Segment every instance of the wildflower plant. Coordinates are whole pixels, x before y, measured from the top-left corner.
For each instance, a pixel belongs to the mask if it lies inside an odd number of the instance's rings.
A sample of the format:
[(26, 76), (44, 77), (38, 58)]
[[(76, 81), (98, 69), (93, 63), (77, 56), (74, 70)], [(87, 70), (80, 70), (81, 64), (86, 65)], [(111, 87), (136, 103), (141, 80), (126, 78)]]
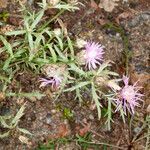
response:
[[(19, 64), (19, 66), (22, 64), (27, 66), (35, 70), (45, 64), (53, 61), (55, 62), (59, 59), (58, 56), (60, 56), (63, 60), (64, 61), (68, 61), (64, 55), (62, 51), (68, 47), (64, 47), (69, 40), (69, 37), (67, 37), (67, 41), (64, 41), (64, 37), (56, 34), (55, 30), (53, 30), (48, 27), (49, 23), (55, 21), (60, 14), (59, 13), (55, 16), (49, 20), (41, 23), (41, 21), (44, 15), (45, 10), (52, 8), (60, 9), (64, 11), (67, 10), (72, 11), (78, 9), (77, 4), (79, 3), (70, 3), (68, 4), (64, 2), (60, 2), (54, 6), (49, 6), (46, 2), (46, 0), (43, 0), (42, 3), (39, 3), (41, 10), (38, 11), (40, 12), (34, 13), (36, 12), (31, 13), (24, 10), (24, 14), (23, 23), (22, 27), (17, 30), (13, 31), (7, 32), (3, 35), (0, 36), (0, 38), (3, 43), (4, 47), (0, 48), (8, 54), (7, 59), (3, 64), (3, 70), (7, 70), (8, 69), (10, 65)], [(9, 36), (13, 36), (14, 38), (13, 42), (7, 40), (7, 37), (11, 37)], [(55, 45), (54, 43), (55, 40)]]
[[(85, 40), (78, 41), (78, 49), (69, 37), (67, 33), (67, 30), (64, 25), (62, 20), (58, 19), (58, 16), (65, 10), (73, 11), (78, 9), (77, 2), (68, 4), (64, 2), (58, 1), (54, 4), (49, 4), (44, 0), (38, 5), (42, 8), (38, 11), (40, 12), (32, 13), (26, 12), (23, 20), (23, 24), (21, 28), (15, 31), (8, 32), (4, 35), (0, 35), (0, 38), (3, 44), (0, 50), (0, 54), (4, 51), (6, 59), (1, 63), (1, 67), (4, 71), (8, 73), (8, 70), (14, 68), (19, 70), (27, 67), (41, 74), (39, 80), (39, 88), (47, 88), (51, 87), (58, 90), (56, 100), (62, 93), (71, 92), (75, 92), (75, 99), (79, 99), (80, 102), (85, 101), (81, 91), (87, 91), (91, 97), (91, 103), (95, 103), (99, 120), (102, 116), (101, 112), (105, 104), (107, 104), (107, 110), (105, 116), (107, 117), (106, 124), (110, 130), (110, 125), (113, 120), (112, 118), (113, 108), (112, 106), (116, 106), (116, 111), (120, 111), (121, 116), (125, 121), (124, 114), (128, 111), (132, 114), (134, 114), (135, 106), (139, 106), (139, 101), (143, 95), (138, 92), (139, 88), (135, 85), (129, 85), (129, 78), (123, 76), (123, 81), (125, 85), (122, 88), (119, 84), (118, 74), (112, 71), (111, 67), (113, 64), (113, 62), (105, 60), (105, 50), (104, 46), (97, 42), (93, 41), (83, 41)], [(43, 20), (44, 12), (49, 8), (55, 8), (61, 11), (49, 20)], [(60, 26), (60, 28), (54, 29), (47, 26), (56, 19)], [(10, 41), (8, 37), (13, 36), (13, 41)], [(14, 93), (10, 93), (10, 96), (18, 96)], [(24, 96), (28, 96), (25, 93)]]
[(0, 116), (0, 126), (1, 124), (3, 128), (8, 130), (3, 133), (0, 133), (0, 138), (4, 138), (7, 137), (12, 134), (13, 135), (12, 133), (17, 130), (18, 131), (25, 134), (32, 135), (29, 131), (23, 128), (20, 128), (18, 125), (19, 122), (21, 118), (24, 114), (25, 108), (25, 104), (23, 104), (17, 113), (14, 117), (12, 116)]
[(137, 82), (135, 83), (133, 84), (135, 85), (129, 85), (129, 77), (125, 76), (123, 76), (123, 79), (124, 85), (121, 89), (121, 90), (117, 92), (117, 98), (115, 99), (114, 100), (117, 105), (116, 111), (120, 111), (118, 110), (123, 109), (125, 115), (127, 111), (131, 113), (132, 114), (136, 113), (135, 112), (135, 107), (138, 106), (139, 106), (139, 102), (143, 100), (140, 98), (144, 95), (142, 94), (141, 93), (140, 95), (139, 90), (142, 88), (137, 86)]

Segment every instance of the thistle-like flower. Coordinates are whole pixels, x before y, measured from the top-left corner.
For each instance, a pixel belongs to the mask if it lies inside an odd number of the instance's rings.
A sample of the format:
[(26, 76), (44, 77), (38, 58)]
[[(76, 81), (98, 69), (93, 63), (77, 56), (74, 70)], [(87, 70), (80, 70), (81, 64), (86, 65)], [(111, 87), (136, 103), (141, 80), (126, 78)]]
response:
[(50, 79), (42, 78), (41, 77), (39, 81), (41, 82), (40, 87), (44, 87), (50, 84), (52, 85), (52, 88), (56, 89), (60, 87), (62, 81), (61, 77), (55, 76)]
[(58, 88), (62, 85), (61, 84), (63, 81), (67, 73), (67, 66), (63, 64), (48, 64), (44, 66), (43, 66), (41, 70), (42, 72), (46, 77), (47, 78), (40, 78), (39, 82), (40, 81), (41, 82), (40, 87), (44, 87), (48, 85), (51, 85), (53, 89), (60, 89)]
[(129, 78), (125, 76), (123, 76), (124, 87), (120, 89), (118, 94), (117, 92), (118, 98), (114, 99), (115, 103), (116, 101), (117, 107), (116, 111), (117, 111), (122, 108), (123, 108), (124, 113), (126, 114), (126, 110), (127, 110), (132, 114), (134, 114), (134, 110), (136, 106), (139, 106), (139, 101), (142, 101), (141, 96), (142, 98), (143, 94), (141, 94), (138, 92), (141, 87), (136, 86), (137, 82), (133, 85), (129, 85)]
[(94, 69), (96, 69), (98, 64), (99, 66), (103, 60), (103, 56), (102, 56), (104, 53), (103, 48), (105, 47), (101, 45), (101, 44), (93, 42), (87, 42), (84, 46), (83, 52), (82, 50), (81, 52), (77, 54), (78, 59), (80, 64), (85, 64), (86, 66), (89, 70)]

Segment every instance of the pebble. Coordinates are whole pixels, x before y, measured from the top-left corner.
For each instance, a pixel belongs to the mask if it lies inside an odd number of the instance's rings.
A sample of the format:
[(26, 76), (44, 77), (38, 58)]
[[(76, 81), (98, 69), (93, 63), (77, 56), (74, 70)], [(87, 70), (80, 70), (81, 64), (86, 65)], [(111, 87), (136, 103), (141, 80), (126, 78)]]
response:
[(49, 113), (47, 113), (46, 118), (46, 122), (47, 124), (51, 124), (52, 120), (51, 119), (51, 114)]
[(57, 112), (57, 110), (56, 109), (52, 109), (51, 112), (52, 114), (56, 114)]
[(89, 117), (89, 119), (94, 120), (94, 116), (90, 114)]

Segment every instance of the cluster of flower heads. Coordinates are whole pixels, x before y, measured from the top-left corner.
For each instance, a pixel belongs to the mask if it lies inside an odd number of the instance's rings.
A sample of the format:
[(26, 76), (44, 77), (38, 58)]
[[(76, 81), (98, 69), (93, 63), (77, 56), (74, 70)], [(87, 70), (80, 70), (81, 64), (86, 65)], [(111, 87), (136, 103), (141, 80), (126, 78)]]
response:
[[(139, 91), (140, 87), (136, 86), (137, 82), (133, 85), (129, 85), (129, 79), (127, 76), (123, 76), (124, 87), (120, 87), (119, 85), (115, 85), (116, 89), (115, 90), (115, 97), (113, 100), (116, 104), (116, 111), (118, 111), (122, 108), (125, 114), (126, 114), (127, 109), (131, 114), (134, 114), (135, 111), (134, 110), (136, 106), (139, 106), (139, 101), (143, 100), (141, 98), (143, 95), (139, 93)], [(77, 54), (79, 65), (85, 65), (85, 67), (89, 70), (91, 70), (95, 69), (99, 66), (100, 66), (103, 61), (104, 48), (101, 44), (93, 42), (84, 42), (82, 51)], [(61, 84), (63, 80), (63, 78), (62, 76), (53, 74), (50, 79), (43, 78), (39, 78), (41, 83), (40, 87), (44, 87), (48, 85), (49, 84), (56, 88), (60, 87)], [(112, 82), (110, 82), (109, 85), (110, 88), (112, 83)]]

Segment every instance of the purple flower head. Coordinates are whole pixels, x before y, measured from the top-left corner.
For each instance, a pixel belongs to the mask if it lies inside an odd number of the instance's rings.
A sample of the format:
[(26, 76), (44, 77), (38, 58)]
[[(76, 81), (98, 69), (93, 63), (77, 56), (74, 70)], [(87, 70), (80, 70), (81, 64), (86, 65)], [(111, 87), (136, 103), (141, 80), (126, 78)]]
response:
[(105, 47), (100, 44), (93, 42), (87, 42), (85, 45), (85, 53), (84, 57), (86, 62), (86, 66), (89, 70), (94, 69), (95, 69), (98, 67), (96, 66), (102, 64), (99, 62), (103, 61), (103, 56), (102, 56), (104, 53), (103, 48)]
[(123, 76), (124, 87), (119, 91), (118, 95), (119, 95), (117, 99), (114, 99), (117, 105), (117, 107), (116, 111), (117, 111), (122, 108), (123, 108), (123, 109), (126, 115), (126, 110), (127, 110), (132, 114), (134, 114), (134, 110), (136, 106), (140, 106), (139, 105), (138, 101), (142, 101), (141, 96), (142, 98), (143, 94), (141, 94), (138, 92), (141, 87), (136, 86), (137, 82), (133, 85), (129, 85), (129, 78), (125, 76)]
[(44, 87), (48, 85), (49, 84), (53, 85), (52, 86), (52, 88), (59, 88), (62, 81), (61, 77), (55, 76), (50, 79), (40, 78), (40, 83), (41, 81), (40, 87)]

